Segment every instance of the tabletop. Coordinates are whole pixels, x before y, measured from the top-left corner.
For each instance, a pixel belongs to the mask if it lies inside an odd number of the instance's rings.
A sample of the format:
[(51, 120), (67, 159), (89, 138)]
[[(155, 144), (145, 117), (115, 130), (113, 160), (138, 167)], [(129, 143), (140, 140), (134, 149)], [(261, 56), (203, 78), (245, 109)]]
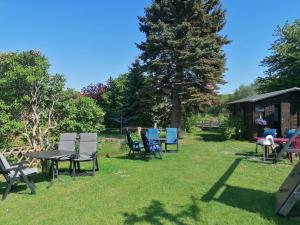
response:
[(54, 150), (50, 150), (48, 151), (32, 152), (24, 154), (27, 157), (39, 159), (49, 159), (49, 160), (53, 159), (57, 159), (62, 157), (66, 157), (70, 156), (74, 154), (74, 151), (62, 151)]
[[(289, 139), (287, 138), (273, 138), (274, 142), (277, 143), (285, 143), (289, 141)], [(256, 137), (255, 140), (257, 141), (265, 139), (264, 137)]]

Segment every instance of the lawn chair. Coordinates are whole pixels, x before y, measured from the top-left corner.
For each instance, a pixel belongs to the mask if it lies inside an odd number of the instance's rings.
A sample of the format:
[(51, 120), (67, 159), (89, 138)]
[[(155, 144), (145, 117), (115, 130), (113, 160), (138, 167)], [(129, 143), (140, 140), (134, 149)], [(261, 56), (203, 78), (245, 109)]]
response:
[[(269, 135), (270, 135), (274, 138), (276, 137), (277, 133), (277, 129), (265, 129), (263, 135), (264, 138), (265, 138)], [(262, 140), (258, 140), (256, 143), (256, 152), (257, 154), (257, 150), (259, 145), (262, 146), (263, 146), (263, 144), (265, 140), (265, 139), (260, 139)]]
[(133, 157), (135, 153), (138, 153), (142, 158), (142, 149), (144, 148), (143, 144), (136, 142), (134, 142), (132, 138), (131, 133), (132, 132), (128, 131), (126, 133), (128, 145), (130, 150), (129, 149), (128, 156), (129, 157), (130, 157), (132, 153)]
[(94, 175), (95, 171), (99, 171), (99, 167), (97, 157), (97, 133), (82, 133), (80, 134), (79, 153), (76, 157), (71, 159), (71, 160), (73, 164), (73, 174), (71, 175), (75, 176), (76, 174), (76, 169), (79, 173), (80, 171), (80, 162), (83, 162), (92, 161), (92, 171), (85, 174)]
[(147, 159), (147, 157), (151, 157), (152, 153), (156, 158), (156, 153), (158, 153), (160, 157), (161, 160), (162, 158), (162, 149), (160, 145), (153, 143), (151, 143), (149, 142), (147, 137), (145, 133), (143, 131), (142, 134), (141, 133), (143, 144), (145, 149), (145, 153), (144, 158)]
[(268, 135), (265, 139), (263, 145), (263, 160), (268, 159), (269, 157), (269, 153), (271, 149), (272, 155), (274, 155), (276, 159), (277, 155), (278, 151), (279, 153), (279, 145), (275, 143), (272, 135)]
[[(77, 133), (61, 133), (60, 136), (57, 149), (59, 151), (69, 151), (75, 153), (70, 157), (62, 157), (60, 158), (56, 161), (52, 160), (50, 168), (54, 167), (54, 163), (69, 161), (70, 163), (69, 167), (69, 171), (70, 173), (72, 169), (72, 165), (71, 158), (75, 156), (76, 154), (76, 145)], [(58, 165), (56, 165), (57, 167), (57, 171), (58, 169)]]
[(2, 200), (4, 200), (7, 196), (13, 185), (15, 181), (18, 181), (22, 179), (24, 180), (31, 191), (32, 194), (35, 194), (35, 186), (32, 180), (31, 181), (31, 176), (37, 173), (37, 168), (26, 168), (25, 165), (29, 163), (25, 161), (10, 165), (9, 163), (4, 156), (0, 152), (0, 173), (3, 174), (6, 180), (8, 185), (4, 193), (3, 192)]
[(293, 154), (298, 154), (298, 158), (300, 154), (300, 136), (296, 136), (292, 142), (291, 146), (289, 147), (287, 151), (288, 157), (291, 163), (293, 162)]
[(149, 128), (146, 133), (146, 136), (148, 140), (151, 144), (160, 144), (159, 139), (158, 141), (159, 137), (159, 130), (156, 128)]
[(177, 128), (166, 128), (166, 135), (165, 150), (168, 151), (167, 146), (170, 145), (176, 145), (176, 149), (178, 153), (178, 133)]

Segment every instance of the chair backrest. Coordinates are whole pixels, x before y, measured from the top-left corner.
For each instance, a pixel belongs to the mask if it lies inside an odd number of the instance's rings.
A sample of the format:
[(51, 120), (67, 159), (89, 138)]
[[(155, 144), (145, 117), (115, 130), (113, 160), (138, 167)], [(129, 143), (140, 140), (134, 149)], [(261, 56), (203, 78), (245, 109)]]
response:
[[(10, 164), (9, 163), (3, 154), (0, 153), (0, 171), (4, 171), (11, 168)], [(7, 181), (9, 181), (9, 176), (10, 172), (8, 173), (2, 173)]]
[(61, 133), (60, 136), (59, 141), (76, 141), (77, 137), (77, 133)]
[(166, 142), (169, 143), (177, 143), (178, 139), (178, 133), (177, 128), (166, 128)]
[(146, 135), (148, 139), (154, 139), (159, 138), (159, 132), (158, 128), (149, 128), (147, 131)]
[(60, 141), (58, 144), (58, 150), (61, 151), (75, 151), (76, 149), (75, 141)]
[(292, 146), (293, 149), (300, 149), (300, 136), (296, 136), (292, 142), (291, 146)]
[(128, 145), (131, 150), (133, 147), (133, 141), (131, 136), (131, 132), (129, 131), (127, 131), (126, 134)]
[(286, 138), (291, 138), (295, 132), (297, 130), (293, 129), (291, 129), (287, 131), (285, 135)]
[(97, 133), (81, 133), (80, 136), (80, 141), (79, 148), (80, 154), (84, 154), (91, 155), (97, 152)]
[(271, 146), (273, 150), (274, 149), (275, 149), (276, 146), (272, 135), (267, 135), (265, 139), (266, 144)]
[(149, 141), (146, 133), (144, 132), (142, 132), (141, 135), (142, 140), (144, 148), (145, 148), (146, 152), (150, 152)]
[(278, 129), (266, 129), (263, 133), (263, 137), (267, 137), (268, 135), (272, 135), (273, 137), (274, 138), (275, 138), (277, 133), (276, 134), (277, 130)]
[(76, 150), (75, 143), (76, 145), (77, 133), (61, 133), (60, 136), (58, 146), (58, 150), (61, 151), (74, 151)]
[(1, 170), (4, 170), (12, 168), (11, 167), (9, 163), (4, 155), (0, 153), (0, 164)]

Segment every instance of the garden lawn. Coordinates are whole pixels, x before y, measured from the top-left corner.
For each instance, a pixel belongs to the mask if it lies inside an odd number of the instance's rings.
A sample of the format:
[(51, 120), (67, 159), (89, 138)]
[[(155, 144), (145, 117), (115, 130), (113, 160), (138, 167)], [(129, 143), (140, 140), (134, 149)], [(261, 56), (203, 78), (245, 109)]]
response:
[[(63, 175), (48, 189), (48, 180), (36, 179), (37, 195), (28, 195), (29, 191), (22, 183), (9, 194), (5, 201), (0, 202), (0, 224), (31, 224), (46, 225), (57, 224), (63, 225), (74, 224), (86, 225), (95, 224), (153, 224), (157, 225), (164, 224), (218, 224), (222, 225), (263, 224), (300, 224), (300, 220), (295, 217), (284, 218), (275, 215), (273, 211), (274, 193), (293, 167), (286, 160), (276, 165), (261, 162), (260, 158), (254, 156), (255, 144), (241, 141), (221, 141), (217, 133), (198, 133), (184, 138), (180, 145), (180, 153), (170, 153), (164, 156), (163, 160), (153, 159), (147, 162), (138, 159), (130, 160), (125, 157), (125, 153), (108, 158), (104, 157), (100, 159), (100, 171), (93, 177), (87, 176), (73, 178)], [(108, 153), (113, 144), (103, 144), (104, 151)], [(2, 180), (1, 187), (1, 194), (3, 193), (5, 186)]]

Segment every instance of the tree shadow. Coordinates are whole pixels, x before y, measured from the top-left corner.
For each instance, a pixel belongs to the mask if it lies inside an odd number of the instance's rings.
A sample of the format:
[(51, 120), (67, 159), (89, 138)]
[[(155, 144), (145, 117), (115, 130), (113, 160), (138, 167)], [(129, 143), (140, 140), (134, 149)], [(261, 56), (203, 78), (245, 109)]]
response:
[[(295, 222), (288, 218), (284, 218), (277, 216), (274, 211), (274, 207), (275, 197), (274, 193), (269, 193), (259, 190), (255, 190), (242, 187), (237, 187), (230, 185), (225, 184), (227, 181), (241, 162), (242, 158), (237, 158), (230, 166), (225, 172), (222, 176), (210, 189), (200, 200), (207, 202), (212, 201), (217, 201), (227, 205), (235, 208), (239, 208), (253, 213), (259, 213), (260, 215), (268, 220), (272, 220), (276, 224), (280, 225), (284, 225), (288, 222)], [(223, 191), (219, 197), (215, 197), (219, 191)], [(299, 224), (298, 220), (295, 224)]]
[(130, 225), (142, 223), (148, 223), (154, 225), (162, 225), (167, 221), (175, 225), (187, 225), (183, 220), (188, 218), (189, 220), (192, 219), (195, 223), (199, 220), (200, 210), (197, 204), (197, 199), (193, 196), (191, 196), (191, 201), (192, 201), (191, 205), (187, 206), (182, 206), (183, 209), (178, 213), (174, 214), (167, 212), (164, 204), (157, 200), (153, 200), (148, 207), (140, 209), (138, 213), (122, 213), (125, 218), (124, 220), (124, 224), (130, 224)]

